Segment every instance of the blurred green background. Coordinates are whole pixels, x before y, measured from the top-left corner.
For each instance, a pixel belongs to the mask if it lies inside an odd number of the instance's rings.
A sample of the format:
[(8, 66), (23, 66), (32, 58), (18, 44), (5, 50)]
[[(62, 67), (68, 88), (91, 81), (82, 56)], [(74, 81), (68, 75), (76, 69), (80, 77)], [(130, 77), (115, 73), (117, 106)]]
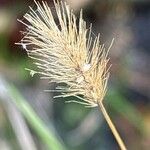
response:
[[(17, 21), (17, 18), (22, 20), (23, 15), (30, 10), (28, 5), (36, 9), (33, 1), (9, 0), (0, 0), (0, 150), (88, 150), (117, 150), (118, 146), (112, 134), (103, 117), (97, 108), (85, 108), (78, 104), (69, 103), (65, 105), (65, 99), (55, 99), (51, 98), (57, 93), (52, 93), (44, 92), (44, 90), (53, 89), (56, 85), (49, 85), (47, 80), (40, 80), (38, 75), (31, 77), (29, 73), (23, 68), (28, 68), (32, 69), (35, 67), (27, 56), (26, 52), (20, 47), (14, 44), (22, 38), (20, 31), (25, 30), (24, 26)], [(111, 74), (108, 85), (108, 91), (104, 103), (109, 113), (126, 145), (129, 150), (150, 150), (150, 80), (149, 76), (150, 70), (149, 62), (150, 36), (150, 0), (141, 0), (66, 0), (74, 10), (78, 16), (79, 10), (83, 7), (84, 19), (88, 24), (93, 23), (93, 36), (100, 32), (101, 34), (101, 42), (108, 46), (113, 38), (115, 38), (114, 44), (110, 51)], [(48, 4), (53, 7), (52, 0), (48, 0)]]

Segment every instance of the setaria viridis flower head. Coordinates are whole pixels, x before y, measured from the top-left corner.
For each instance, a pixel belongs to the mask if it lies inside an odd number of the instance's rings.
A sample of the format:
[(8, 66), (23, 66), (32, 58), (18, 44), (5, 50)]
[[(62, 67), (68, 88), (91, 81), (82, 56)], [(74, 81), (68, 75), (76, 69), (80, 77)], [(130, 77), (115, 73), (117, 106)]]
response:
[(32, 75), (36, 73), (40, 74), (42, 78), (48, 79), (50, 82), (54, 82), (58, 85), (55, 90), (56, 91), (62, 93), (58, 97), (65, 97), (74, 96), (80, 99), (79, 101), (73, 100), (71, 101), (83, 104), (89, 107), (93, 107), (97, 106), (100, 101), (102, 101), (106, 93), (107, 83), (109, 76), (108, 56), (108, 52), (111, 46), (111, 44), (107, 51), (104, 46), (100, 44), (100, 36), (99, 34), (93, 39), (91, 35), (91, 27), (87, 28), (86, 22), (83, 19), (82, 14), (82, 10), (80, 11), (80, 15), (78, 19), (74, 14), (72, 9), (65, 3), (61, 2), (54, 1), (55, 14), (45, 1), (41, 3), (35, 1), (36, 6), (36, 10), (33, 10), (30, 6), (30, 12), (26, 13), (24, 16), (25, 21), (18, 20), (26, 26), (26, 31), (22, 32), (24, 36), (20, 43), (27, 52), (28, 56), (32, 59), (34, 63), (37, 67), (37, 69), (30, 70)]

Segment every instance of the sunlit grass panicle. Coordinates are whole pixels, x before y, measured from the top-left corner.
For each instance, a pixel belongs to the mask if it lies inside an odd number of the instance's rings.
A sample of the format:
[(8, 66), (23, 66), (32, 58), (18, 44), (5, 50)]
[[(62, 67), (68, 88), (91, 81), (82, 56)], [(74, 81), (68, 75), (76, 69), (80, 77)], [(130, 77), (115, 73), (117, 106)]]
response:
[[(100, 45), (100, 34), (92, 40), (91, 33), (91, 27), (87, 28), (86, 22), (82, 19), (82, 10), (80, 13), (79, 19), (77, 19), (73, 12), (66, 3), (54, 1), (55, 14), (52, 11), (46, 2), (38, 3), (40, 2), (35, 2), (37, 9), (33, 10), (30, 6), (30, 12), (26, 13), (24, 17), (26, 21), (20, 21), (26, 26), (26, 30), (27, 31), (23, 32), (24, 36), (20, 43), (24, 49), (26, 49), (28, 56), (34, 60), (34, 62), (38, 69), (35, 69), (35, 71), (31, 71), (31, 74), (38, 73), (44, 78), (49, 79), (50, 82), (54, 82), (58, 83), (58, 88), (57, 86), (56, 91), (63, 93), (56, 97), (64, 97), (73, 96), (78, 97), (81, 101), (71, 101), (80, 103), (90, 107), (94, 107), (98, 105), (98, 102), (103, 100), (106, 92), (106, 88), (109, 75), (108, 68), (109, 70), (108, 63), (109, 59), (107, 58), (108, 50), (105, 50), (104, 45)], [(66, 86), (62, 86), (61, 82), (66, 84)]]

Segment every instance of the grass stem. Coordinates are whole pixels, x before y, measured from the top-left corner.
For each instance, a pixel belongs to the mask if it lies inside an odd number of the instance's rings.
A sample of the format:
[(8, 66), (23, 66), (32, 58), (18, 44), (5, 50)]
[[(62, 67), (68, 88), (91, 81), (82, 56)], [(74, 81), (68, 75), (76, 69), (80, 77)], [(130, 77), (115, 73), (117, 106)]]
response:
[(125, 145), (122, 140), (116, 128), (115, 127), (115, 126), (111, 120), (102, 102), (98, 102), (100, 103), (98, 104), (100, 109), (101, 110), (104, 117), (112, 132), (117, 142), (121, 149), (122, 150), (127, 150), (127, 147), (126, 149)]

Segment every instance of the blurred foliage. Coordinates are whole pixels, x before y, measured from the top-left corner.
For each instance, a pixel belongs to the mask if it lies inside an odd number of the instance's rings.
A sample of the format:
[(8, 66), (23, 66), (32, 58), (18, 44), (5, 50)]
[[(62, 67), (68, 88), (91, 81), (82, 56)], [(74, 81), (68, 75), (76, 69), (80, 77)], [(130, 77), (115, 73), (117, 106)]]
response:
[(110, 89), (106, 98), (107, 100), (108, 98), (108, 102), (106, 103), (111, 103), (108, 105), (111, 105), (112, 109), (116, 111), (116, 112), (120, 114), (128, 120), (133, 126), (139, 130), (141, 134), (144, 134), (145, 132), (143, 116), (141, 114), (134, 105), (127, 100), (121, 93), (122, 92), (118, 90), (120, 89), (111, 89), (111, 91)]
[(44, 143), (46, 144), (49, 149), (50, 150), (65, 150), (65, 149), (61, 143), (58, 140), (53, 132), (47, 127), (46, 126), (42, 121), (36, 114), (31, 107), (27, 102), (21, 95), (16, 88), (12, 85), (8, 87), (8, 91), (9, 91), (13, 101), (19, 109), (23, 114), (24, 116), (27, 120), (33, 129), (38, 135), (43, 142)]

